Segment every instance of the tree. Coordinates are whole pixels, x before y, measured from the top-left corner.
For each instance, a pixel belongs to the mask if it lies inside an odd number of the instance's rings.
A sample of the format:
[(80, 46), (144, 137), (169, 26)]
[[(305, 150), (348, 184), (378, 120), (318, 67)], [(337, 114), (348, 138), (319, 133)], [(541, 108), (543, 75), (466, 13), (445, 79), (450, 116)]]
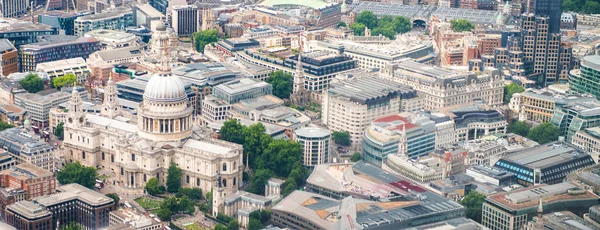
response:
[(95, 167), (86, 167), (82, 166), (79, 162), (74, 162), (72, 163), (67, 163), (63, 169), (57, 173), (57, 180), (62, 184), (78, 183), (79, 184), (90, 189), (94, 188), (96, 182), (95, 180), (98, 174)]
[(3, 121), (0, 121), (0, 131), (1, 131), (14, 127), (14, 126)]
[(60, 230), (80, 230), (82, 229), (80, 225), (79, 224), (75, 222), (71, 222), (71, 223), (64, 225), (63, 224), (60, 228)]
[(187, 214), (193, 214), (195, 211), (194, 202), (184, 195), (178, 200), (177, 207), (177, 211), (179, 212), (183, 212)]
[(355, 22), (350, 24), (349, 28), (354, 31), (354, 35), (359, 36), (363, 36), (366, 27), (365, 25), (361, 23), (357, 23)]
[(54, 78), (52, 82), (53, 87), (59, 89), (66, 85), (70, 85), (77, 81), (77, 76), (72, 73), (67, 73), (66, 75), (59, 77)]
[(60, 122), (56, 127), (54, 131), (54, 133), (61, 141), (64, 137), (64, 123), (62, 122)]
[(228, 230), (228, 227), (227, 227), (222, 224), (217, 224), (214, 226), (214, 230)]
[(205, 197), (208, 205), (209, 213), (212, 213), (213, 197), (213, 192), (212, 187), (210, 192), (206, 193)]
[(178, 203), (176, 198), (174, 197), (167, 197), (161, 202), (159, 208), (156, 212), (157, 215), (161, 220), (166, 221), (170, 220), (173, 213), (178, 211)]
[(147, 182), (145, 186), (145, 189), (148, 194), (152, 195), (156, 195), (164, 193), (164, 189), (161, 190), (158, 179), (155, 177), (154, 177), (147, 181)]
[(44, 89), (44, 82), (38, 75), (34, 74), (28, 74), (26, 77), (19, 82), (21, 86), (25, 90), (30, 93), (36, 93)]
[(346, 146), (349, 146), (351, 143), (350, 136), (348, 132), (343, 132), (333, 131), (332, 134), (332, 139), (333, 139), (335, 143)]
[(513, 82), (512, 82), (509, 84), (504, 86), (504, 104), (508, 104), (510, 101), (514, 93), (520, 93), (525, 91), (525, 89), (521, 86)]
[(181, 186), (181, 184), (182, 170), (173, 162), (172, 161), (168, 169), (167, 181), (166, 182), (167, 187), (167, 191), (173, 193), (177, 192)]
[(298, 142), (281, 139), (277, 139), (270, 142), (265, 150), (261, 156), (259, 166), (268, 168), (277, 176), (281, 177), (285, 177), (289, 175), (295, 163), (302, 161), (303, 149), (302, 145)]
[(270, 136), (265, 133), (265, 128), (262, 123), (256, 123), (246, 128), (243, 133), (245, 140), (243, 145), (244, 153), (246, 155), (249, 166), (256, 166), (256, 159), (263, 154), (264, 151), (272, 140)]
[(116, 207), (119, 204), (120, 198), (116, 193), (109, 193), (111, 194), (106, 194), (106, 196), (113, 199)]
[(395, 17), (392, 23), (393, 24), (394, 30), (397, 33), (404, 33), (409, 32), (412, 28), (410, 19), (406, 17), (400, 16), (396, 16), (398, 17)]
[(519, 121), (515, 122), (508, 127), (508, 132), (514, 133), (524, 137), (527, 137), (528, 133), (529, 133), (530, 129), (526, 122), (522, 121)]
[(351, 157), (351, 161), (353, 162), (357, 162), (363, 159), (362, 158), (362, 157), (360, 153), (359, 152), (355, 152)]
[(474, 29), (474, 25), (469, 21), (465, 19), (455, 19), (451, 20), (451, 25), (454, 31), (457, 32), (470, 31)]
[(356, 19), (356, 23), (360, 23), (371, 29), (375, 28), (377, 26), (378, 22), (377, 16), (372, 12), (371, 11), (367, 11), (365, 10), (360, 13)]
[(234, 119), (230, 119), (230, 120), (224, 122), (223, 125), (220, 130), (221, 139), (231, 142), (239, 144), (243, 144), (244, 142), (244, 136), (239, 134), (241, 134), (244, 132), (245, 126), (242, 125), (238, 120)]
[(284, 71), (279, 70), (278, 71), (272, 72), (268, 78), (267, 77), (266, 82), (271, 84), (273, 87), (273, 95), (283, 99), (289, 98), (291, 93), (293, 89), (293, 78), (292, 74), (283, 72)]
[(261, 220), (255, 219), (250, 219), (247, 229), (250, 230), (259, 230), (264, 228), (264, 227), (260, 221)]
[(591, 14), (600, 14), (600, 3), (596, 0), (563, 0), (562, 3), (562, 8), (563, 12), (573, 11), (578, 13)]
[(283, 188), (282, 193), (283, 197), (285, 197), (290, 194), (294, 191), (295, 191), (297, 187), (297, 182), (296, 184), (295, 180), (289, 180), (291, 181), (287, 181), (283, 184)]
[(176, 195), (176, 197), (180, 198), (184, 196), (186, 196), (190, 199), (195, 201), (202, 200), (203, 198), (202, 194), (202, 190), (199, 188), (180, 188)]
[(338, 28), (341, 27), (347, 27), (346, 23), (344, 22), (339, 22), (337, 26)]
[(217, 42), (218, 38), (216, 29), (212, 29), (210, 30), (200, 31), (193, 34), (194, 44), (196, 51), (203, 53), (204, 51), (205, 46), (212, 43)]
[(227, 230), (239, 230), (239, 224), (237, 220), (235, 219), (234, 219), (230, 221), (227, 226)]
[(263, 225), (266, 225), (270, 219), (271, 217), (271, 211), (267, 209), (264, 209), (260, 210), (261, 217), (260, 220)]
[(475, 191), (472, 191), (464, 197), (460, 202), (462, 205), (466, 207), (466, 214), (467, 218), (469, 218), (479, 223), (481, 222), (482, 204), (484, 201), (486, 196)]
[(262, 195), (264, 194), (265, 185), (268, 180), (268, 179), (272, 177), (272, 174), (270, 170), (266, 169), (258, 169), (255, 174), (252, 178), (249, 185), (248, 190), (249, 192)]
[(528, 138), (537, 142), (540, 144), (543, 144), (557, 140), (560, 134), (560, 129), (553, 124), (548, 122), (539, 125), (531, 129), (528, 134)]

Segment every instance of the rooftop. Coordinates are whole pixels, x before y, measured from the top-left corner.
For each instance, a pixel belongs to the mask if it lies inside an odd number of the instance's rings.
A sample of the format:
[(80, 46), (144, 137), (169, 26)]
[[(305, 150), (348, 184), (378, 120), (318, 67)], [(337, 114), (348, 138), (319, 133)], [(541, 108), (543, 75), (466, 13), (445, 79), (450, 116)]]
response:
[[(592, 199), (599, 199), (599, 197), (591, 192), (584, 190), (582, 190), (571, 182), (564, 182), (559, 184), (549, 185), (545, 185), (545, 184), (529, 187), (506, 193), (495, 194), (487, 197), (485, 202), (491, 202), (507, 209), (508, 210), (517, 210), (534, 207), (538, 207), (539, 202), (540, 197), (543, 203), (547, 204), (555, 202), (571, 200)], [(581, 191), (579, 192), (574, 192), (570, 193), (567, 191)]]
[(302, 6), (311, 8), (316, 9), (322, 8), (326, 6), (332, 4), (321, 0), (304, 0), (300, 1), (292, 0), (265, 0), (260, 3), (260, 5), (262, 5), (271, 7), (275, 7), (282, 6), (280, 7), (295, 6)]
[(42, 36), (38, 36), (38, 42), (24, 45), (21, 46), (21, 49), (27, 50), (30, 49), (40, 49), (71, 44), (84, 43), (97, 42), (98, 40), (94, 38), (90, 38), (74, 36), (70, 35), (44, 35)]
[(305, 127), (298, 129), (294, 131), (296, 135), (301, 137), (304, 138), (321, 138), (330, 136), (331, 134), (330, 130), (326, 128), (313, 126), (314, 127)]
[(104, 20), (118, 17), (122, 17), (126, 15), (127, 14), (132, 14), (132, 10), (126, 7), (120, 7), (116, 8), (111, 11), (94, 14), (92, 14), (80, 17), (75, 20), (76, 22), (89, 21), (93, 21)]
[(15, 178), (18, 178), (22, 180), (29, 179), (34, 179), (44, 177), (51, 176), (54, 174), (53, 173), (47, 170), (45, 170), (32, 164), (25, 162), (13, 166), (9, 169), (8, 169), (1, 171), (0, 172), (1, 175), (7, 175), (7, 174)]
[(78, 184), (73, 183), (61, 186), (57, 189), (59, 192), (55, 194), (43, 196), (34, 199), (33, 201), (38, 204), (42, 205), (46, 207), (55, 205), (71, 201), (78, 200), (88, 205), (94, 206), (98, 206), (110, 204), (114, 202), (111, 198), (105, 196), (93, 190), (84, 187)]
[(104, 61), (109, 61), (117, 59), (122, 59), (136, 57), (144, 56), (144, 55), (139, 47), (135, 47), (132, 46), (128, 47), (112, 49), (111, 49), (99, 51), (92, 55), (97, 55), (101, 57)]
[(369, 76), (367, 77), (362, 77), (333, 83), (330, 83), (330, 87), (328, 90), (329, 94), (337, 95), (345, 97), (354, 102), (362, 103), (366, 103), (386, 97), (392, 97), (411, 98), (416, 97), (416, 91), (409, 87), (395, 82), (386, 80), (379, 78)]
[(216, 86), (214, 90), (215, 91), (221, 91), (230, 94), (237, 94), (258, 88), (261, 88), (270, 86), (270, 84), (266, 82), (261, 81), (250, 78), (243, 78), (241, 79), (233, 80)]
[(12, 43), (7, 39), (0, 39), (0, 52), (4, 52), (16, 50), (16, 49)]
[[(598, 228), (596, 226), (586, 221), (582, 218), (569, 211), (564, 211), (560, 212), (556, 212), (542, 215), (543, 222), (545, 229), (551, 229), (572, 230), (593, 230)], [(538, 221), (537, 217), (533, 218), (536, 222)]]
[(159, 11), (157, 10), (149, 4), (148, 3), (146, 4), (139, 4), (135, 6), (141, 11), (147, 15), (151, 17), (159, 18), (164, 15)]
[(27, 33), (38, 31), (55, 31), (56, 29), (51, 26), (43, 24), (36, 24), (26, 21), (10, 18), (0, 18), (0, 33), (9, 32), (29, 32)]
[(552, 143), (541, 145), (525, 149), (510, 154), (501, 159), (511, 162), (530, 168), (545, 168), (551, 166), (561, 164), (559, 163), (570, 161), (576, 158), (585, 157), (590, 155), (567, 144), (558, 142), (552, 142)]
[(30, 201), (20, 201), (18, 202), (17, 202), (7, 206), (7, 210), (9, 210), (22, 216), (28, 219), (34, 219), (52, 216), (51, 212), (45, 209), (40, 205)]
[(597, 71), (600, 70), (600, 55), (589, 55), (591, 56), (587, 56), (583, 57), (582, 64), (583, 65), (588, 66), (597, 70)]
[(83, 36), (87, 37), (91, 37), (96, 38), (100, 40), (107, 39), (115, 40), (127, 38), (135, 38), (134, 34), (121, 31), (117, 30), (101, 29), (96, 29), (98, 30), (93, 30), (88, 32)]
[(228, 148), (230, 147), (222, 145), (218, 145), (213, 143), (191, 139), (190, 139), (188, 140), (187, 140), (183, 147), (185, 148), (189, 148), (198, 150), (209, 153), (222, 154), (227, 154), (232, 152), (236, 149)]
[(68, 68), (78, 67), (85, 66), (87, 69), (87, 64), (85, 60), (81, 57), (76, 57), (78, 58), (65, 59), (56, 61), (46, 62), (41, 63), (37, 64), (36, 68), (38, 71), (43, 70), (45, 71), (60, 70)]
[(5, 147), (13, 154), (24, 154), (29, 155), (43, 153), (54, 150), (52, 146), (45, 142), (35, 139), (24, 131), (21, 127), (14, 127), (0, 132), (0, 145)]

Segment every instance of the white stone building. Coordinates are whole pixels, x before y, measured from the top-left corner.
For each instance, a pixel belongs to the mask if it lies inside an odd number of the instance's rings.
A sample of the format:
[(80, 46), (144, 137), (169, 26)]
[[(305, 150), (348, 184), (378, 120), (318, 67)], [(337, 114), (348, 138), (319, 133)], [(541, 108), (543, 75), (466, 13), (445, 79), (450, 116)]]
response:
[(306, 166), (313, 167), (320, 164), (328, 163), (329, 157), (331, 137), (331, 133), (328, 129), (319, 127), (304, 127), (294, 131), (294, 140), (298, 142), (302, 145), (303, 149), (303, 164)]

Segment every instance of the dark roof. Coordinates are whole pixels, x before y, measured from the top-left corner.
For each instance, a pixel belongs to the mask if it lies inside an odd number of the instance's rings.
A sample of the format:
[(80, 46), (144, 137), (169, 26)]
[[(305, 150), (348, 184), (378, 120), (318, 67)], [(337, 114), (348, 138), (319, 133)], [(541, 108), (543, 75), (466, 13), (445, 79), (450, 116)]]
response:
[(11, 42), (7, 39), (0, 39), (0, 52), (9, 51), (14, 50), (15, 48)]

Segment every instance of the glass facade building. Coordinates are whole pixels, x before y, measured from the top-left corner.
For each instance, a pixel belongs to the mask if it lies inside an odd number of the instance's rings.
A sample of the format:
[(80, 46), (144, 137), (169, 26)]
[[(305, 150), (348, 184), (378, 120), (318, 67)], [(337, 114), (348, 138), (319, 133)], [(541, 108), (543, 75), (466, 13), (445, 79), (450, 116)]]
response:
[(581, 61), (580, 70), (572, 70), (570, 73), (569, 86), (571, 90), (577, 93), (585, 93), (593, 95), (600, 99), (600, 56), (595, 55), (583, 57)]

